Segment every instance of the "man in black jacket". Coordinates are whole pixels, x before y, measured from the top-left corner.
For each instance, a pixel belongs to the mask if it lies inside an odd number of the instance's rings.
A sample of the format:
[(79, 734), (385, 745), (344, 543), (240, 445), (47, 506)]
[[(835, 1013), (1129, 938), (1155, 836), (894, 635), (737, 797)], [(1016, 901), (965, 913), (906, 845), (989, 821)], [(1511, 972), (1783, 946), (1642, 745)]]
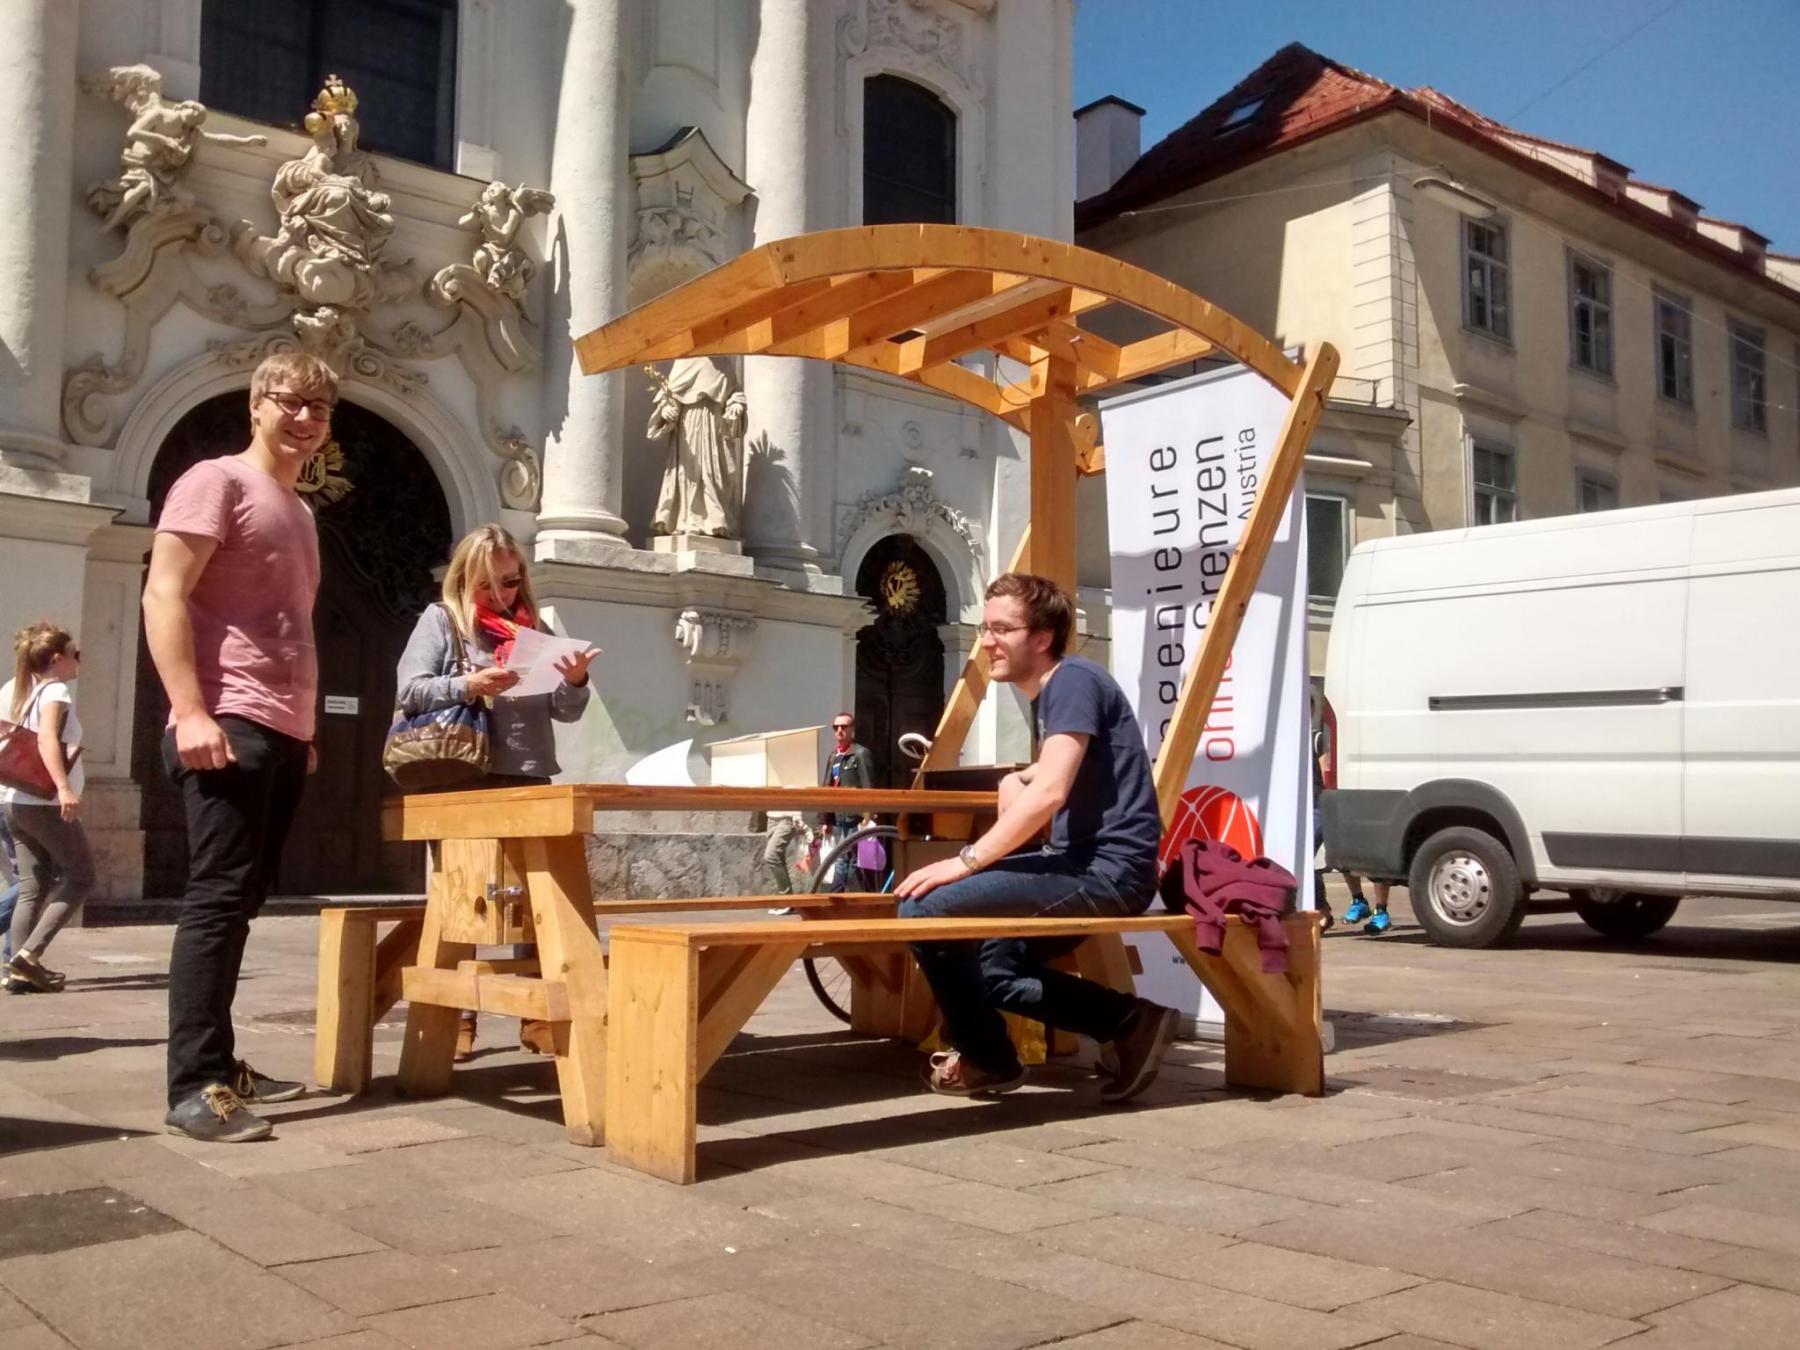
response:
[[(867, 747), (856, 741), (854, 715), (848, 712), (842, 712), (833, 717), (835, 748), (827, 766), (824, 782), (828, 786), (867, 790), (876, 786), (872, 754)], [(840, 838), (858, 829), (862, 817), (858, 812), (821, 815), (820, 824), (834, 824)], [(871, 878), (858, 868), (857, 888), (865, 890), (879, 889), (880, 877)], [(852, 863), (848, 863), (839, 872), (839, 878), (830, 883), (830, 890), (846, 889)]]

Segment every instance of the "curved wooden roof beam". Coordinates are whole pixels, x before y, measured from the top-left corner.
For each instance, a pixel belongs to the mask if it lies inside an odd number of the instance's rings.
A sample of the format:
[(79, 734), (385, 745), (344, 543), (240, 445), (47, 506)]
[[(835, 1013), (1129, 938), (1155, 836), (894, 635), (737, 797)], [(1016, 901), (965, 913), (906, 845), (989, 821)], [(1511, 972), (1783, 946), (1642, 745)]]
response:
[[(1076, 394), (1091, 394), (1216, 352), (1235, 358), (1293, 398), (1301, 386), (1301, 368), (1272, 343), (1227, 313), (1182, 287), (1119, 260), (1059, 241), (969, 226), (887, 225), (819, 232), (760, 246), (576, 340), (581, 366), (587, 374), (688, 355), (789, 355), (854, 365), (923, 384), (1023, 427), (1029, 384), (996, 381), (957, 362), (985, 350), (1033, 365), (1048, 359), (1068, 368)], [(1080, 328), (1080, 315), (1115, 303), (1135, 310), (1163, 329), (1152, 336), (1119, 345)]]

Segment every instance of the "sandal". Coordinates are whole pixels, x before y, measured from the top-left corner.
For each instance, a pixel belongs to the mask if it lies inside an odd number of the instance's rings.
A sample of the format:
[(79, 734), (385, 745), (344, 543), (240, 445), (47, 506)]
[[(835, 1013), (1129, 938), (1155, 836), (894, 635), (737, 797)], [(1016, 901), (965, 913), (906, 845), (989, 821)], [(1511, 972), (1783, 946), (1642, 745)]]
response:
[(1010, 1075), (993, 1073), (983, 1069), (954, 1050), (934, 1053), (927, 1064), (926, 1083), (933, 1091), (944, 1095), (965, 1096), (1006, 1093), (1023, 1086), (1027, 1077), (1027, 1070), (1019, 1064)]

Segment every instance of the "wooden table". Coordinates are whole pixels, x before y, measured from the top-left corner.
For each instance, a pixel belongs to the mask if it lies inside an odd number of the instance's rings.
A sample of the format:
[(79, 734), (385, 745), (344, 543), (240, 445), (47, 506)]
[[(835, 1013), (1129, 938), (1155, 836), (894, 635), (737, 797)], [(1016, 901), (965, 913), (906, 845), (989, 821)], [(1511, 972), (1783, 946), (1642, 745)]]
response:
[[(409, 1006), (399, 1072), (400, 1090), (413, 1096), (439, 1096), (449, 1088), (460, 1011), (486, 1011), (550, 1022), (566, 1127), (571, 1141), (595, 1146), (603, 1141), (608, 993), (606, 962), (595, 924), (603, 914), (706, 908), (706, 897), (650, 901), (594, 902), (585, 847), (597, 813), (635, 811), (822, 811), (905, 816), (897, 859), (953, 850), (997, 809), (994, 792), (829, 788), (642, 787), (610, 784), (561, 784), (402, 797), (384, 807), (384, 838), (431, 843), (434, 862), (415, 964), (401, 972), (402, 989)], [(475, 961), (475, 947), (535, 941), (535, 961)]]

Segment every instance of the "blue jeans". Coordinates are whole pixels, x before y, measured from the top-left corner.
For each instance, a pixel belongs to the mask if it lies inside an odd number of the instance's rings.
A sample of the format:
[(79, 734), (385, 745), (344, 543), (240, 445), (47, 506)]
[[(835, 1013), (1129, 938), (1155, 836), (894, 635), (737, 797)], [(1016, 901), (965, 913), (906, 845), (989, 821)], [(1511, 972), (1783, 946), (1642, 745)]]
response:
[[(1048, 966), (1050, 961), (1073, 950), (1082, 939), (1074, 937), (914, 943), (911, 949), (939, 1004), (946, 1040), (975, 1065), (991, 1073), (1011, 1075), (1019, 1066), (1000, 1011), (1010, 1012), (1102, 1042), (1114, 1040), (1135, 1012), (1139, 1001), (1130, 995)], [(1008, 856), (978, 873), (899, 904), (899, 917), (1110, 917), (1142, 914), (1156, 893), (1153, 880), (1139, 887), (1122, 886), (1095, 872), (1078, 868), (1062, 854), (1042, 850)]]

